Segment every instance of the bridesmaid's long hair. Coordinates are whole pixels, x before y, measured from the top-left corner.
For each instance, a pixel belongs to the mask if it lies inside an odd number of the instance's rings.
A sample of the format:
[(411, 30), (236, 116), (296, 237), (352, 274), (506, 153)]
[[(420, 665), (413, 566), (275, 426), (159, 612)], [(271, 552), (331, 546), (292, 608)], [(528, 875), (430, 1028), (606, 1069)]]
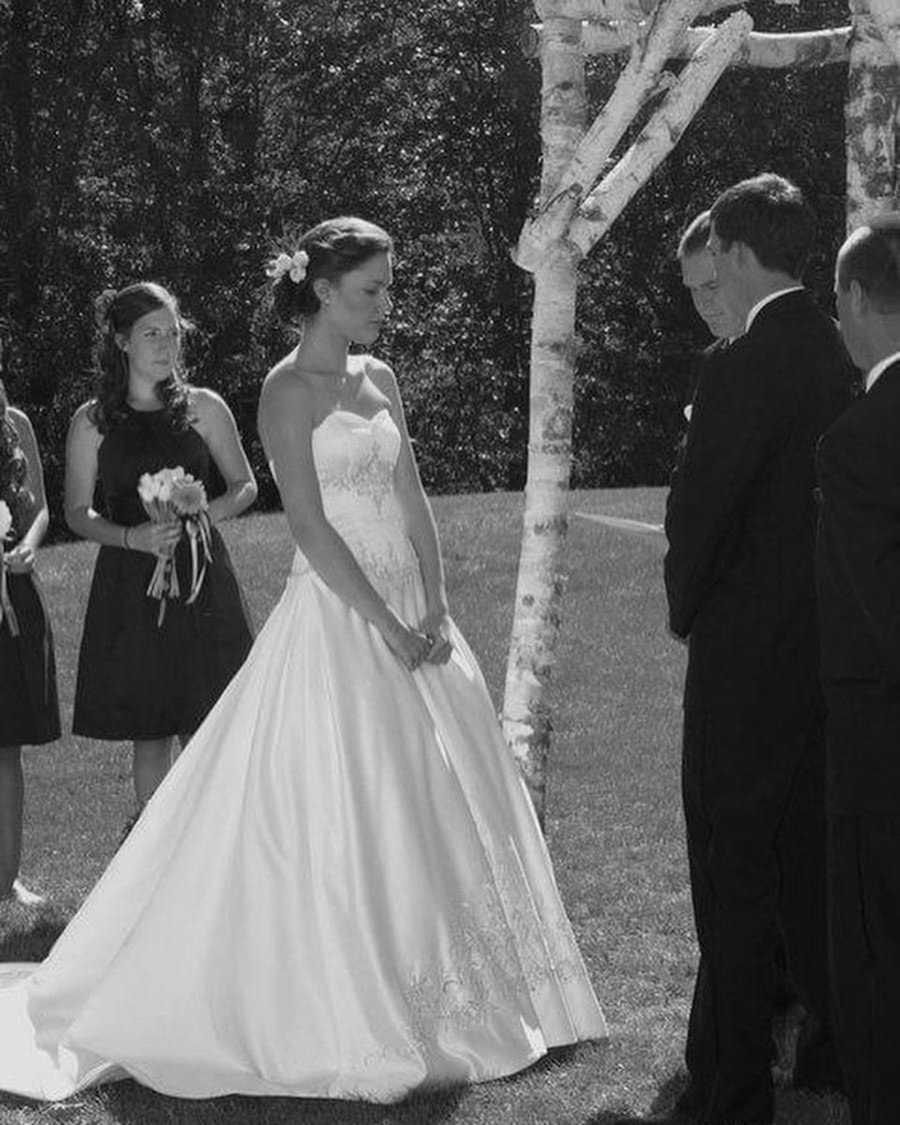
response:
[[(156, 282), (136, 282), (118, 291), (111, 289), (104, 291), (95, 302), (95, 315), (98, 332), (94, 355), (96, 377), (94, 402), (91, 408), (91, 419), (103, 435), (127, 418), (128, 364), (126, 354), (119, 345), (118, 336), (127, 334), (138, 319), (161, 308), (170, 309), (182, 331), (193, 326), (181, 316), (176, 297)], [(180, 367), (176, 365), (172, 373), (155, 388), (163, 410), (176, 428), (183, 429), (189, 424), (188, 410), (189, 404), (188, 387)]]
[(289, 256), (304, 250), (309, 257), (304, 277), (298, 283), (291, 279), (289, 272), (283, 272), (273, 285), (274, 308), (277, 315), (285, 323), (294, 324), (312, 316), (320, 309), (320, 303), (312, 285), (318, 277), (335, 282), (344, 274), (358, 267), (378, 253), (390, 253), (393, 248), (392, 240), (385, 230), (373, 223), (353, 216), (342, 216), (320, 222), (284, 249)]

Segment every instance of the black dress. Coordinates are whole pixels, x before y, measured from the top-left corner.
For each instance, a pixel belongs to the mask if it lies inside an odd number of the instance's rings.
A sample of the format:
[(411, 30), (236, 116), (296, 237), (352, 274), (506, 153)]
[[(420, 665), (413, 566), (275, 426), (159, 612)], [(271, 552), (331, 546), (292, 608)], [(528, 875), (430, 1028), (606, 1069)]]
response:
[[(187, 606), (184, 592), (190, 588), (190, 554), (186, 535), (180, 540), (174, 556), (183, 597), (168, 599), (162, 623), (158, 624), (159, 602), (146, 593), (156, 562), (155, 557), (146, 552), (101, 545), (97, 557), (80, 649), (73, 726), (74, 734), (109, 740), (152, 740), (195, 731), (245, 659), (252, 643), (250, 621), (228, 552), (216, 528), (212, 529), (212, 556), (198, 600)], [(105, 435), (98, 449), (98, 473), (104, 513), (113, 523), (134, 527), (148, 519), (136, 489), (141, 475), (179, 466), (210, 488), (210, 451), (193, 427), (176, 428), (164, 411), (141, 412), (128, 409), (127, 418)]]
[(52, 631), (45, 604), (36, 574), (7, 573), (7, 586), (10, 602), (15, 613), (19, 631), (17, 636), (13, 635), (6, 615), (0, 623), (0, 747), (43, 744), (60, 738), (60, 722)]

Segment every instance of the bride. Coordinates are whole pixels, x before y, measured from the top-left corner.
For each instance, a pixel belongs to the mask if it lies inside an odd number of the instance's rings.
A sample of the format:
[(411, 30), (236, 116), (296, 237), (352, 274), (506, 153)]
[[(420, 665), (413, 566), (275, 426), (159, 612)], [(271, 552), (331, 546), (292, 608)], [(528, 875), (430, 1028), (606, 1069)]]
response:
[(258, 426), (297, 549), (285, 591), (242, 667), (155, 794), (133, 830), (44, 963), (10, 972), (0, 995), (0, 1088), (35, 1098), (59, 1099), (92, 1084), (128, 1076), (169, 1095), (199, 1098), (230, 1093), (396, 1101), (417, 1088), (487, 1080), (519, 1071), (556, 1045), (606, 1036), (605, 1024), (557, 891), (549, 857), (525, 788), (502, 739), (477, 662), (447, 613), (441, 560), (433, 518), (419, 480), (392, 371), (369, 355), (349, 355), (349, 344), (372, 345), (390, 308), (392, 242), (382, 229), (353, 217), (322, 222), (269, 265), (278, 314), (305, 327), (299, 345), (269, 372), (262, 391)]

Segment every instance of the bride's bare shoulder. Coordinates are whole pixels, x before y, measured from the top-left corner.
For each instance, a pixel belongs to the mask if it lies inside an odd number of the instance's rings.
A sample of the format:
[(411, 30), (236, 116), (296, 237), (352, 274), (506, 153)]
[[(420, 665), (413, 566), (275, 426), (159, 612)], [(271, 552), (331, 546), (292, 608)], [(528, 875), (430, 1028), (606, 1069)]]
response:
[(396, 377), (391, 367), (383, 361), (371, 355), (363, 355), (358, 357), (363, 384), (368, 381), (382, 399), (385, 405), (399, 402), (399, 392)]
[(313, 392), (308, 382), (298, 370), (290, 355), (276, 364), (266, 375), (261, 389), (258, 411), (258, 419), (261, 426), (266, 426), (276, 420), (283, 422), (289, 419), (295, 424), (302, 424), (303, 420), (313, 416)]
[(303, 396), (308, 390), (308, 384), (297, 367), (296, 360), (296, 354), (292, 352), (287, 354), (270, 369), (263, 382), (261, 390), (261, 401), (272, 400), (291, 399), (297, 396)]
[(296, 348), (283, 356), (270, 368), (265, 377), (263, 383), (264, 388), (272, 384), (281, 382), (285, 375), (290, 375), (296, 371), (296, 365), (297, 355)]

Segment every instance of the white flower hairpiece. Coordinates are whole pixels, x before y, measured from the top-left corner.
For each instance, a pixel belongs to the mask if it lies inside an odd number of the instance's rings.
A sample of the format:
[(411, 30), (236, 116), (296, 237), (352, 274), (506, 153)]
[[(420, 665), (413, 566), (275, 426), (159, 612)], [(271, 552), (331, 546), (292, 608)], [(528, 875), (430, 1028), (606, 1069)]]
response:
[(275, 258), (270, 260), (266, 267), (266, 274), (275, 281), (281, 278), (285, 273), (289, 274), (291, 280), (295, 283), (301, 283), (306, 276), (309, 259), (308, 253), (304, 250), (297, 250), (292, 256), (282, 251)]

